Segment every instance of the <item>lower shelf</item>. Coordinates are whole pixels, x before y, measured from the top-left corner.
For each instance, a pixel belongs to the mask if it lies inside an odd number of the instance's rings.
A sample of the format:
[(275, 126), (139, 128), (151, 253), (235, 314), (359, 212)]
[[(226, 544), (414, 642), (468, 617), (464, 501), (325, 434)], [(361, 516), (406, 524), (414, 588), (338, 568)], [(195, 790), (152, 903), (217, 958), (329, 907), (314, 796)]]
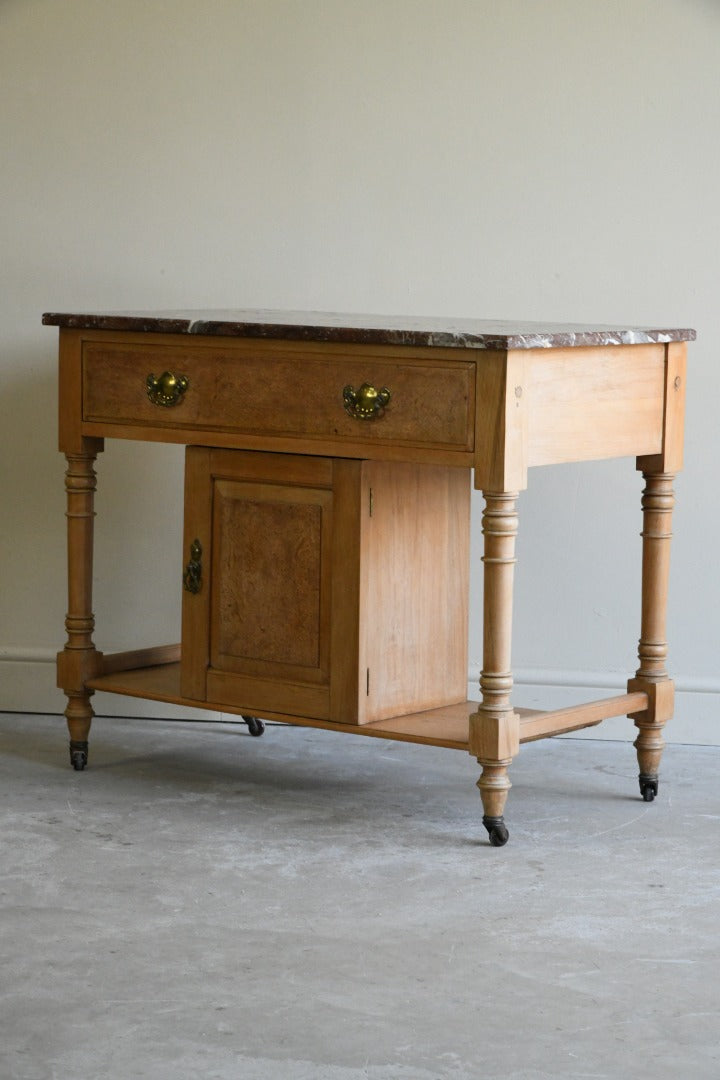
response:
[[(262, 719), (375, 737), (440, 746), (468, 751), (468, 717), (477, 707), (477, 703), (467, 702), (451, 706), (362, 725), (347, 725), (277, 713), (263, 712)], [(90, 689), (191, 707), (240, 715), (248, 711), (224, 704), (199, 702), (182, 697), (180, 690), (180, 665), (176, 662), (97, 676), (87, 683)]]
[[(469, 716), (478, 710), (478, 702), (467, 702), (361, 725), (347, 725), (277, 713), (263, 712), (262, 719), (393, 740), (418, 743), (468, 751)], [(183, 698), (180, 692), (180, 663), (166, 663), (158, 665), (106, 673), (87, 682), (89, 689), (214, 711), (242, 715), (245, 710), (219, 703), (205, 703)], [(518, 709), (521, 725), (521, 743), (596, 725), (608, 717), (640, 712), (649, 706), (646, 693), (636, 692), (552, 712)], [(108, 658), (110, 668), (112, 658)]]

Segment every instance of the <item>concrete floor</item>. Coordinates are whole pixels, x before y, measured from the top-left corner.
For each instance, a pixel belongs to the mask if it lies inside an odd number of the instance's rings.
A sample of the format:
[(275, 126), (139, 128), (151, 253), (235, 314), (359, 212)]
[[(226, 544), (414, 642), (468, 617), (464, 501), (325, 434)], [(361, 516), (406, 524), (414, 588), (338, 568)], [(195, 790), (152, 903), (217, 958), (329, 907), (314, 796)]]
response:
[(98, 719), (94, 722), (89, 770), (74, 774), (66, 763), (64, 720), (47, 717), (0, 716), (3, 807), (0, 1002), (0, 1077), (4, 1080), (377, 1080), (718, 1079), (720, 1066), (720, 749), (668, 747), (659, 799), (650, 806), (638, 798), (634, 752), (629, 744), (558, 740), (524, 746), (513, 770), (508, 847), (493, 850), (485, 841), (474, 763), (462, 753), (274, 725), (258, 740), (234, 725)]

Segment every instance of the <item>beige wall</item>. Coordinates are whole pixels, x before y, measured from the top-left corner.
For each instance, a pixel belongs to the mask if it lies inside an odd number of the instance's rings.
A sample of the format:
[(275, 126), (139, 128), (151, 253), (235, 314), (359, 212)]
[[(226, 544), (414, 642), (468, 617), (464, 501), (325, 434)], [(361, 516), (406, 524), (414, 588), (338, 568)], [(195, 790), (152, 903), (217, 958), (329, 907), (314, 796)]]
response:
[[(691, 350), (686, 471), (679, 480), (670, 621), (672, 666), (682, 690), (675, 737), (717, 741), (719, 574), (714, 566), (720, 518), (712, 468), (720, 459), (716, 347), (720, 197), (720, 4), (707, 0), (294, 0), (132, 0), (108, 5), (89, 0), (5, 0), (0, 3), (0, 436), (4, 505), (0, 567), (0, 708), (61, 709), (49, 659), (61, 640), (65, 601), (62, 466), (55, 450), (55, 331), (40, 326), (43, 309), (261, 306), (533, 319), (694, 325), (700, 338)], [(561, 703), (598, 685), (621, 685), (633, 667), (638, 624), (639, 482), (630, 460), (536, 471), (521, 502), (515, 657), (520, 702)], [(176, 450), (113, 444), (100, 460), (96, 613), (99, 647), (128, 647), (177, 637), (181, 460)], [(480, 650), (476, 542), (470, 665), (476, 669)]]

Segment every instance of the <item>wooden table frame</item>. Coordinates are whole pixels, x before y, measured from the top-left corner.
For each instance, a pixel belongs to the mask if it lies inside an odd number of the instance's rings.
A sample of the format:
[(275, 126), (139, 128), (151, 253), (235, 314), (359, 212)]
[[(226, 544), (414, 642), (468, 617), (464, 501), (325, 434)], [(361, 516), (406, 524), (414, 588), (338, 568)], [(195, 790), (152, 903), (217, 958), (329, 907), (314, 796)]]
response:
[[(68, 697), (66, 714), (72, 764), (85, 768), (94, 691), (102, 690), (246, 715), (245, 708), (183, 699), (177, 676), (180, 645), (105, 656), (94, 647), (92, 610), (94, 461), (106, 438), (126, 438), (288, 453), (447, 464), (473, 471), (475, 487), (483, 492), (484, 581), (483, 652), (480, 704), (462, 703), (358, 726), (270, 711), (264, 718), (360, 734), (450, 747), (471, 753), (483, 769), (478, 782), (490, 844), (501, 847), (509, 837), (503, 815), (510, 784), (507, 771), (523, 742), (589, 727), (611, 716), (629, 715), (636, 725), (641, 796), (649, 802), (657, 795), (663, 728), (673, 711), (673, 683), (667, 672), (666, 617), (674, 475), (682, 466), (686, 342), (694, 337), (693, 331), (631, 331), (633, 344), (598, 332), (576, 335), (568, 347), (559, 331), (514, 347), (517, 336), (485, 338), (480, 346), (452, 340), (450, 345), (398, 344), (389, 330), (384, 340), (333, 336), (325, 327), (309, 337), (318, 355), (393, 362), (470, 363), (471, 391), (468, 408), (472, 426), (467, 445), (423, 445), (421, 440), (368, 440), (366, 425), (358, 424), (355, 435), (338, 437), (319, 431), (307, 436), (250, 430), (173, 425), (91, 416), (82, 359), (89, 344), (110, 341), (117, 347), (165, 344), (175, 350), (206, 348), (208, 358), (220, 346), (268, 353), (308, 350), (308, 338), (279, 330), (276, 319), (265, 341), (255, 325), (249, 340), (237, 321), (204, 334), (185, 328), (163, 332), (169, 322), (50, 314), (43, 321), (60, 327), (60, 448), (66, 456), (68, 584), (67, 644), (58, 657), (58, 684)], [(518, 492), (526, 487), (529, 466), (632, 455), (643, 478), (642, 595), (638, 669), (625, 694), (545, 713), (512, 707), (512, 603)]]

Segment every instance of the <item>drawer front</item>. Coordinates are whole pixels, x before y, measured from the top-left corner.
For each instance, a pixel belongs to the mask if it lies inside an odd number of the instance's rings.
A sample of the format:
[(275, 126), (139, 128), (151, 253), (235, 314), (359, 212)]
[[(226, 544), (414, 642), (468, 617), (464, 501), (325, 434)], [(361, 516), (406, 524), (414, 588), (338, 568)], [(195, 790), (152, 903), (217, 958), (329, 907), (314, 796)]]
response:
[[(386, 442), (467, 451), (474, 445), (474, 362), (407, 358), (339, 350), (328, 355), (316, 350), (290, 351), (276, 343), (265, 349), (256, 343), (199, 347), (194, 343), (181, 346), (92, 341), (83, 344), (83, 420), (89, 422), (168, 428), (226, 431), (258, 435)], [(346, 386), (358, 392), (363, 384), (391, 392), (385, 404), (381, 395), (378, 410), (370, 419), (362, 418), (367, 402), (360, 398), (360, 407), (351, 415), (352, 403), (343, 399)], [(155, 403), (150, 399), (147, 378), (154, 378)], [(176, 377), (174, 385), (160, 382), (166, 372)]]

